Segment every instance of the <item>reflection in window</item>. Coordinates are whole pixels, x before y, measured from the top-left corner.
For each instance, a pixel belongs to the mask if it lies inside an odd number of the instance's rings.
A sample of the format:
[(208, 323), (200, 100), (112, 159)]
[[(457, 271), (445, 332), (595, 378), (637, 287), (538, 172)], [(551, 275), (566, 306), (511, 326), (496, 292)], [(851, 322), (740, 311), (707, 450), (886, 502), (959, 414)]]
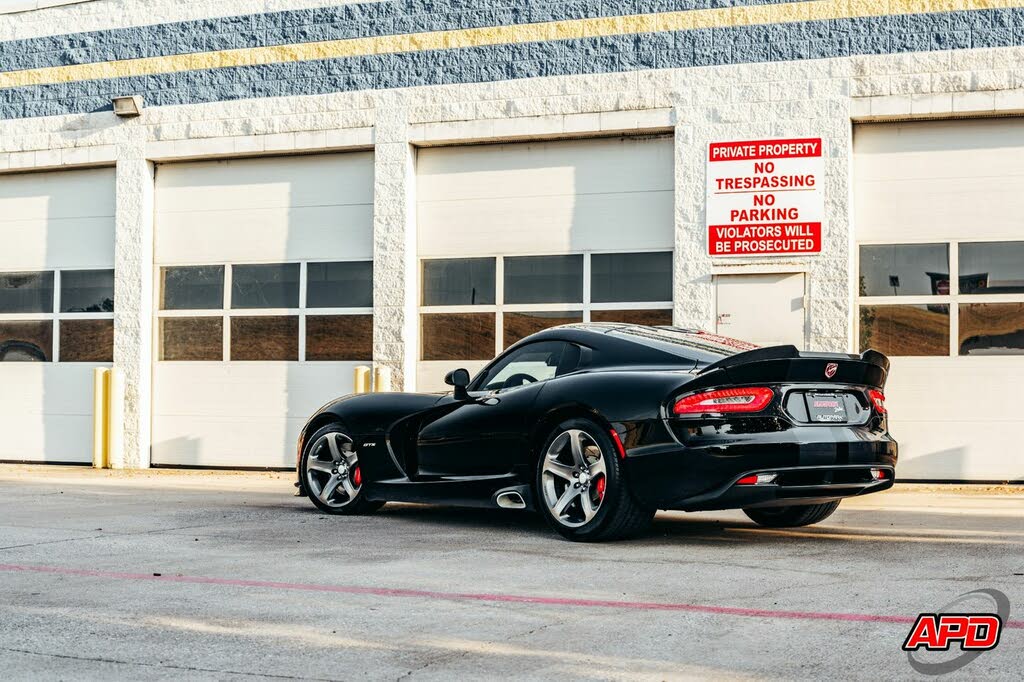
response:
[(507, 312), (503, 314), (503, 334), (504, 346), (507, 347), (527, 336), (545, 329), (561, 325), (582, 322), (583, 318), (582, 312)]
[(860, 275), (859, 292), (861, 296), (949, 295), (949, 260), (947, 244), (914, 244), (910, 245), (866, 245), (860, 247)]
[(373, 356), (373, 315), (336, 315), (334, 316), (306, 316), (306, 361), (371, 361)]
[(60, 362), (104, 362), (113, 362), (114, 323), (113, 319), (84, 319), (70, 320), (66, 319), (59, 322)]
[(220, 309), (224, 308), (224, 266), (220, 265), (206, 266), (166, 267), (161, 270), (161, 283), (160, 308), (164, 310), (197, 310)]
[[(60, 297), (60, 313), (87, 313), (114, 312), (114, 271), (110, 269), (103, 270), (70, 270), (61, 272)], [(64, 355), (62, 350), (62, 361)]]
[(651, 253), (594, 254), (591, 258), (591, 301), (598, 303), (607, 302), (647, 302), (672, 300), (672, 253), (668, 252)]
[(943, 356), (949, 354), (949, 305), (861, 305), (860, 310), (860, 351), (872, 349), (891, 356)]
[(307, 264), (307, 279), (306, 308), (317, 308), (373, 307), (373, 268), (372, 261), (352, 261), (354, 262), (312, 263)]
[(18, 272), (0, 273), (0, 314), (49, 313), (53, 313), (54, 272)]
[(496, 279), (494, 258), (470, 258), (466, 259), (435, 259), (423, 261), (422, 305), (489, 305), (495, 303), (495, 287)]
[(658, 310), (631, 310), (591, 311), (591, 321), (596, 322), (608, 322), (623, 323), (632, 325), (655, 326), (671, 326), (673, 313), (668, 309)]
[(163, 361), (223, 361), (223, 317), (212, 317), (180, 318), (163, 318), (159, 320), (160, 350), (159, 359)]
[(495, 349), (495, 315), (491, 313), (436, 313), (421, 315), (422, 336), (422, 348), (421, 359), (425, 361), (442, 360), (488, 360), (494, 357)]
[(234, 361), (298, 361), (298, 316), (260, 316), (258, 317), (231, 317), (230, 359)]
[(508, 257), (504, 259), (504, 303), (509, 304), (554, 303), (583, 303), (583, 255), (578, 255), (555, 256)]
[(959, 355), (1017, 355), (1024, 354), (1024, 303), (977, 303), (973, 304), (960, 304), (959, 309)]
[(238, 265), (232, 266), (232, 282), (231, 309), (282, 308), (297, 308), (299, 304), (299, 287), (300, 267), (298, 263), (280, 264)]
[(53, 322), (44, 320), (18, 321), (0, 320), (0, 361), (14, 362), (18, 361), (39, 362), (47, 362), (52, 361), (53, 336)]
[(480, 381), (478, 390), (504, 390), (547, 380), (570, 371), (577, 366), (579, 353), (577, 347), (561, 341), (547, 341), (527, 344), (510, 355), (489, 370), (485, 378)]
[(1024, 293), (1024, 241), (1011, 242), (965, 243), (959, 244), (959, 270), (960, 294), (991, 294)]

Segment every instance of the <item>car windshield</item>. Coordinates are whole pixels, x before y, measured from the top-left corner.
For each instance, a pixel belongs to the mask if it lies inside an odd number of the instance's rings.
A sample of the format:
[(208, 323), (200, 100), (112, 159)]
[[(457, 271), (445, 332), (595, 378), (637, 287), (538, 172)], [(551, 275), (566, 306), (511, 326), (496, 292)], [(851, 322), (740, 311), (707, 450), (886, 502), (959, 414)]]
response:
[(701, 331), (674, 327), (655, 327), (625, 326), (611, 330), (608, 334), (624, 337), (635, 342), (683, 357), (696, 359), (699, 364), (708, 364), (734, 354), (758, 348), (756, 345), (735, 339)]

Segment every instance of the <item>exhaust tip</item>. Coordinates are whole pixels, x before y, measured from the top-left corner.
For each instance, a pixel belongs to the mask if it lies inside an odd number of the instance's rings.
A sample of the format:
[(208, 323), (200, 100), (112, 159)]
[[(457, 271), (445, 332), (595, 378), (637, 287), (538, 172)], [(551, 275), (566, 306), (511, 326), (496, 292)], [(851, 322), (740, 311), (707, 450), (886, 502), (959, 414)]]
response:
[(525, 501), (520, 493), (516, 491), (504, 491), (497, 494), (495, 501), (499, 507), (507, 509), (525, 509), (526, 505)]

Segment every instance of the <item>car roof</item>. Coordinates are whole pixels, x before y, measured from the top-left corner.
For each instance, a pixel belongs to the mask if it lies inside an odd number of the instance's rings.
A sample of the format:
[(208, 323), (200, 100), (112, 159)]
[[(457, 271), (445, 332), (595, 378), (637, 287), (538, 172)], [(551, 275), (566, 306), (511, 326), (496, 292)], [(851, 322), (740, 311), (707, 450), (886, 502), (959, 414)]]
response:
[(602, 353), (601, 365), (622, 365), (664, 362), (672, 365), (683, 364), (707, 365), (737, 353), (757, 348), (754, 344), (698, 330), (669, 326), (648, 326), (617, 323), (576, 323), (547, 329), (525, 338), (515, 345), (536, 341), (557, 339), (577, 343), (591, 348)]

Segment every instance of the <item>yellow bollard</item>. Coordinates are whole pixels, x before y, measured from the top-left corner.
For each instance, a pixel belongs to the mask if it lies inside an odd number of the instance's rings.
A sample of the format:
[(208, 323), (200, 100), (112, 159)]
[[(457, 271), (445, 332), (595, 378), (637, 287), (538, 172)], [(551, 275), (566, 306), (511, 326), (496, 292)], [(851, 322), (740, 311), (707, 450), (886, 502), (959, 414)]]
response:
[(108, 383), (110, 370), (106, 368), (94, 368), (93, 394), (93, 468), (106, 468), (108, 461), (108, 453), (107, 449), (108, 437), (107, 431), (108, 427), (107, 411), (108, 407)]
[(369, 366), (360, 365), (355, 368), (354, 373), (354, 393), (368, 393), (370, 389), (371, 371)]
[(379, 365), (377, 365), (374, 370), (374, 384), (373, 388), (374, 392), (387, 392), (391, 391), (391, 371), (390, 367)]
[(106, 467), (119, 468), (124, 468), (123, 443), (123, 421), (124, 387), (121, 370), (112, 367), (107, 374), (107, 449)]

